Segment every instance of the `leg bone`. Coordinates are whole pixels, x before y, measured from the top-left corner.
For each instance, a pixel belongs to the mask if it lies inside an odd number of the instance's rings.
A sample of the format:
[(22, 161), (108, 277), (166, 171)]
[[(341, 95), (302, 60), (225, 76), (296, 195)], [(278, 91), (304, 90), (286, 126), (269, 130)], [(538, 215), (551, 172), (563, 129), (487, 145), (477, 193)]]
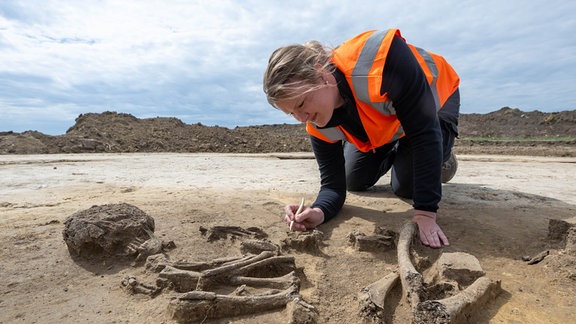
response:
[(195, 323), (208, 319), (237, 316), (261, 312), (283, 307), (289, 302), (295, 298), (299, 298), (296, 285), (281, 292), (269, 295), (247, 296), (240, 296), (220, 295), (212, 292), (196, 291), (192, 291), (184, 294), (170, 302), (168, 308), (169, 315), (175, 320), (181, 323)]
[(404, 295), (410, 303), (413, 310), (415, 309), (420, 302), (420, 297), (424, 289), (423, 282), (423, 278), (421, 274), (417, 272), (410, 258), (410, 250), (411, 242), (415, 232), (416, 226), (414, 223), (410, 222), (404, 225), (399, 235), (398, 250), (397, 252), (400, 275)]
[(500, 293), (500, 282), (493, 283), (488, 277), (480, 277), (474, 283), (458, 294), (441, 300), (430, 300), (422, 302), (418, 305), (414, 314), (415, 323), (467, 323), (472, 314), (483, 307), (488, 301), (493, 299)]

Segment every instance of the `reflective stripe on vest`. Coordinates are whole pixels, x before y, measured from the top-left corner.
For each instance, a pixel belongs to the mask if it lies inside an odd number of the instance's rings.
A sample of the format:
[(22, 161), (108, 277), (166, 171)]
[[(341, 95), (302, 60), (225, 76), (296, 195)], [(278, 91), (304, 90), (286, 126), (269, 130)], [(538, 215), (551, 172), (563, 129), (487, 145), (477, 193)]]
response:
[[(343, 140), (349, 141), (362, 151), (366, 152), (384, 144), (400, 139), (404, 134), (402, 127), (396, 117), (396, 112), (392, 102), (384, 94), (380, 94), (382, 73), (386, 56), (393, 37), (396, 35), (402, 37), (398, 29), (392, 29), (387, 31), (374, 31), (358, 35), (354, 40), (358, 45), (359, 54), (350, 56), (344, 56), (339, 59), (346, 69), (343, 71), (353, 91), (363, 126), (366, 130), (369, 139), (375, 136), (374, 130), (366, 128), (365, 122), (373, 123), (378, 119), (377, 115), (380, 114), (382, 120), (380, 125), (388, 128), (391, 132), (375, 140), (375, 143), (365, 143), (360, 141), (340, 126), (321, 129), (312, 124), (306, 124), (308, 133), (325, 141), (332, 142)], [(434, 98), (436, 110), (440, 109), (447, 98), (457, 89), (459, 81), (458, 75), (454, 71), (442, 57), (411, 45), (407, 43), (425, 74)], [(370, 114), (370, 118), (366, 121), (362, 119), (372, 108), (374, 113)], [(353, 53), (358, 53), (358, 51), (352, 49)], [(375, 64), (378, 59), (381, 64)], [(335, 60), (337, 67), (341, 68)], [(348, 51), (352, 48), (348, 46)]]
[(368, 75), (380, 46), (388, 32), (380, 31), (378, 32), (374, 32), (367, 40), (363, 47), (357, 62), (353, 70), (351, 78), (353, 88), (358, 100), (368, 104), (381, 113), (385, 115), (395, 115), (395, 110), (391, 101), (379, 102), (374, 102), (370, 100), (370, 97), (368, 83)]
[(415, 55), (418, 54), (422, 57), (432, 76), (432, 81), (428, 80), (430, 85), (431, 90), (433, 95), (437, 111), (441, 109), (441, 105), (438, 93), (436, 84), (438, 76), (438, 69), (430, 53), (423, 49), (416, 47), (412, 45), (408, 44), (411, 49)]

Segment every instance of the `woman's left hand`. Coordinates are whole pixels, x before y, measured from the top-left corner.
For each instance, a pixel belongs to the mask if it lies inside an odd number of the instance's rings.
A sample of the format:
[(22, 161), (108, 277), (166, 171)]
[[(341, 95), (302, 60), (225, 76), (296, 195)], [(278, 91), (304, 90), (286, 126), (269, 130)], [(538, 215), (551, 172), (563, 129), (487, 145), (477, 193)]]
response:
[(413, 220), (418, 226), (419, 231), (420, 239), (423, 244), (432, 248), (439, 248), (443, 245), (448, 246), (449, 242), (446, 236), (436, 222), (436, 213), (432, 212), (425, 211), (419, 210), (414, 210)]

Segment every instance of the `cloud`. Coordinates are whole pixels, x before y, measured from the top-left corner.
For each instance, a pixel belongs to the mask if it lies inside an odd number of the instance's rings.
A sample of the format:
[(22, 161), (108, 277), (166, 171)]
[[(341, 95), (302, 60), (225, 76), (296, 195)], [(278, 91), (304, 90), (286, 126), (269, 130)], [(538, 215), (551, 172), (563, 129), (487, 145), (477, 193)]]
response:
[(576, 42), (572, 34), (576, 28), (575, 3), (567, 1), (455, 1), (441, 0), (430, 3), (414, 0), (398, 2), (379, 1), (372, 4), (359, 4), (346, 1), (234, 1), (230, 0), (192, 1), (89, 1), (33, 0), (0, 2), (0, 131), (34, 129), (53, 134), (64, 133), (78, 114), (110, 110), (132, 114), (138, 117), (170, 116), (179, 118), (188, 123), (228, 126), (295, 122), (268, 105), (261, 88), (262, 75), (269, 55), (277, 47), (316, 39), (332, 47), (363, 30), (399, 27), (409, 42), (445, 56), (462, 77), (462, 112), (489, 112), (504, 106), (514, 106), (528, 110), (534, 107), (544, 111), (574, 109), (574, 96), (570, 82), (574, 79)]

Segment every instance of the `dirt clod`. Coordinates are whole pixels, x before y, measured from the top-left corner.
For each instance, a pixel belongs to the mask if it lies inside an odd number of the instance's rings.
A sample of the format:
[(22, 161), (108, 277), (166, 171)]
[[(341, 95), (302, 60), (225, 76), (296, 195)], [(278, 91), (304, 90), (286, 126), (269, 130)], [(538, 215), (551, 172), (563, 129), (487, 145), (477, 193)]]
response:
[(154, 219), (138, 208), (132, 205), (123, 203), (116, 204), (97, 205), (69, 216), (64, 223), (65, 227), (63, 233), (64, 240), (70, 252), (76, 256), (87, 258), (95, 256), (123, 256), (136, 255), (149, 251), (149, 255), (159, 252), (162, 247), (161, 242), (153, 236), (155, 226)]

